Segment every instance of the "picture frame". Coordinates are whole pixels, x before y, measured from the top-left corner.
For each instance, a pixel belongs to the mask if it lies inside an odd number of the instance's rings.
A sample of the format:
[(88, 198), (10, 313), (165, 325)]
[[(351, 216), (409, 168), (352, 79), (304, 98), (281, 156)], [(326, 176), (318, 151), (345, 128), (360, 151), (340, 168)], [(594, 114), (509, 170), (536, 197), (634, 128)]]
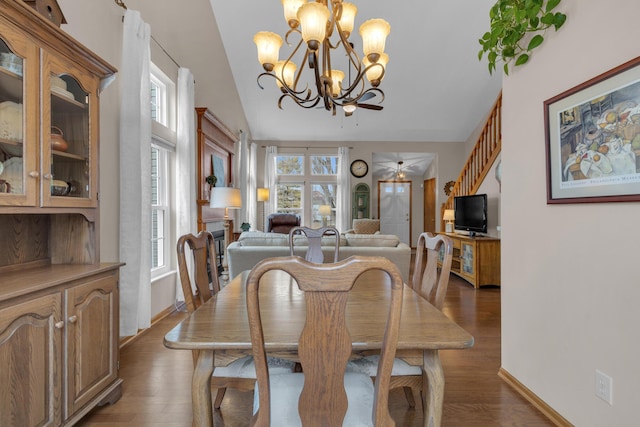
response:
[(547, 204), (574, 203), (622, 202), (640, 201), (640, 57), (637, 57), (543, 102), (546, 146)]

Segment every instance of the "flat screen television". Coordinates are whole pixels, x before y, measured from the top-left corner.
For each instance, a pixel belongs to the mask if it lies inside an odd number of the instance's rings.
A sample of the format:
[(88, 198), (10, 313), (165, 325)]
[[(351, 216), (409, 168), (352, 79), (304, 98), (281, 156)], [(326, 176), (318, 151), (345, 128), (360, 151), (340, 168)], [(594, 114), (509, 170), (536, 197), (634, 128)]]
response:
[(478, 233), (487, 233), (487, 194), (474, 194), (476, 195), (458, 196), (454, 198), (454, 230), (467, 231), (471, 235)]

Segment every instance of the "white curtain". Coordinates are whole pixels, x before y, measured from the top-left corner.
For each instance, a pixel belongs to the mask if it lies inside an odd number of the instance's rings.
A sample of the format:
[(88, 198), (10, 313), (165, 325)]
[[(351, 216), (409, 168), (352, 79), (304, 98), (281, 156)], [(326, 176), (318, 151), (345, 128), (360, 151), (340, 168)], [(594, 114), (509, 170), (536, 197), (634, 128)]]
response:
[(255, 152), (252, 166), (252, 147), (256, 145), (248, 142), (247, 133), (241, 132), (240, 139), (236, 144), (235, 150), (236, 154), (236, 169), (238, 178), (235, 187), (240, 188), (242, 200), (242, 207), (239, 213), (239, 219), (240, 223), (234, 228), (239, 229), (242, 222), (250, 223), (255, 229), (256, 207), (256, 185)]
[(151, 181), (150, 177), (151, 159), (150, 58), (150, 27), (142, 19), (138, 11), (126, 9), (124, 19), (122, 59), (119, 73), (121, 85), (120, 104), (120, 258), (126, 265), (121, 268), (120, 283), (120, 336), (129, 336), (137, 334), (138, 330), (150, 327), (151, 216), (150, 211)]
[[(264, 206), (265, 212), (264, 211), (265, 220), (266, 222), (266, 217), (271, 213), (275, 213), (277, 208), (276, 199), (277, 198), (276, 191), (276, 185), (277, 179), (276, 170), (277, 146), (266, 146), (265, 165), (265, 174), (264, 179), (265, 187), (270, 190), (270, 196), (268, 202), (265, 202)], [(266, 230), (266, 224), (263, 224), (265, 232)]]
[(255, 143), (248, 144), (249, 148), (248, 163), (249, 179), (247, 187), (248, 194), (247, 201), (247, 215), (248, 221), (251, 225), (253, 230), (257, 229), (258, 220), (257, 215), (257, 144)]
[[(196, 194), (196, 177), (195, 166), (196, 152), (194, 87), (194, 77), (189, 69), (182, 67), (178, 71), (177, 98), (177, 125), (176, 164), (176, 188), (175, 195), (176, 217), (176, 233), (177, 237), (190, 233), (196, 233), (197, 229)], [(176, 301), (184, 301), (184, 296), (179, 275), (176, 281)], [(187, 262), (191, 261), (191, 257), (187, 257)]]
[(350, 185), (349, 168), (350, 164), (349, 159), (349, 147), (339, 147), (338, 154), (338, 165), (337, 188), (336, 213), (336, 227), (341, 233), (351, 228), (350, 214), (351, 208)]

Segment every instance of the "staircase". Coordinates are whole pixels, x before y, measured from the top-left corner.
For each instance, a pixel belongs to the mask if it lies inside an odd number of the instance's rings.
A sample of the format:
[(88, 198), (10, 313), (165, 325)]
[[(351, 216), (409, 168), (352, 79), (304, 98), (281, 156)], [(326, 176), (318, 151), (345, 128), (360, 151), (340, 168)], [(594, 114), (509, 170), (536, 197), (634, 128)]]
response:
[(465, 165), (456, 181), (448, 198), (443, 204), (441, 210), (441, 218), (443, 217), (444, 209), (454, 209), (454, 197), (458, 196), (475, 194), (493, 165), (501, 150), (501, 110), (502, 94), (500, 93), (491, 110), (491, 112)]

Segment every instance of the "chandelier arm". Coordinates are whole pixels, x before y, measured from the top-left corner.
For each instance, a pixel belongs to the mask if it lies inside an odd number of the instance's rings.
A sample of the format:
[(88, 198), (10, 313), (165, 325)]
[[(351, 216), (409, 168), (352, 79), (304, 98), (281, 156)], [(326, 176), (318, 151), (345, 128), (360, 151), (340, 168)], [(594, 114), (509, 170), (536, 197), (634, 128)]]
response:
[(282, 103), (283, 99), (287, 98), (291, 98), (298, 106), (308, 109), (313, 108), (319, 103), (320, 99), (318, 96), (312, 99), (303, 100), (288, 93), (284, 93), (286, 94), (281, 95), (278, 101), (278, 107), (283, 110)]
[(354, 67), (357, 73), (360, 74), (361, 70), (361, 61), (359, 56), (353, 48), (352, 44), (344, 34), (338, 22), (337, 24), (339, 37), (339, 40), (334, 48), (335, 49), (341, 43), (347, 54), (349, 61)]
[[(260, 83), (260, 79), (265, 76), (271, 77), (279, 81), (282, 86), (280, 91), (286, 92), (285, 95), (289, 95), (293, 98), (300, 100), (300, 102), (306, 102), (313, 101), (317, 96), (313, 98), (311, 96), (311, 90), (307, 88), (301, 91), (294, 91), (286, 85), (284, 81), (276, 76), (276, 75), (269, 72), (263, 72), (258, 76), (257, 81), (259, 87), (264, 90), (264, 86)], [(306, 97), (301, 97), (300, 95), (304, 94), (306, 91)]]
[[(300, 34), (301, 41), (302, 41), (300, 30), (296, 27), (297, 28), (292, 28), (285, 34), (285, 38), (284, 39), (288, 46), (292, 46), (292, 43), (289, 42), (289, 38), (290, 34), (295, 33), (296, 33)], [(299, 41), (298, 46), (299, 46), (301, 42), (300, 43)]]

